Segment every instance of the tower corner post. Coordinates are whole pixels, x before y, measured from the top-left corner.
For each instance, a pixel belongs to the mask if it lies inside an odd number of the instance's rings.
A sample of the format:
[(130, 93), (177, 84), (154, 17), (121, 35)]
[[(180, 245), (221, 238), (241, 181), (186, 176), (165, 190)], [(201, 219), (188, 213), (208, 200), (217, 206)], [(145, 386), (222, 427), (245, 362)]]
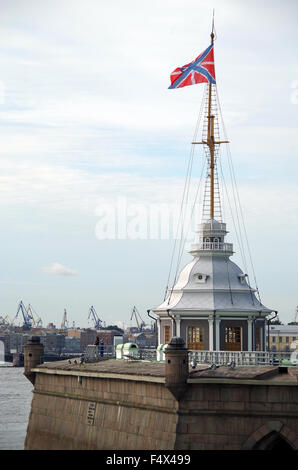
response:
[(43, 363), (44, 345), (40, 341), (40, 336), (31, 336), (28, 341), (26, 345), (24, 345), (24, 374), (30, 382), (34, 385), (35, 381), (35, 373), (31, 370), (39, 364)]
[(188, 354), (188, 350), (185, 346), (184, 340), (180, 337), (173, 337), (164, 352), (165, 354), (165, 384), (166, 386), (178, 401), (179, 401), (185, 392), (187, 388), (187, 380), (189, 373)]

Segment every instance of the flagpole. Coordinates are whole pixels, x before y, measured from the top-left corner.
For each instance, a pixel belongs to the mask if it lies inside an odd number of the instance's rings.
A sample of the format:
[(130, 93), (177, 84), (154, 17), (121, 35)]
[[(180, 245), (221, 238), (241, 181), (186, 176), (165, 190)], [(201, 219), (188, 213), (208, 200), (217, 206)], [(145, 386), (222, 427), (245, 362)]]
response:
[[(200, 142), (192, 142), (193, 145), (202, 144), (207, 145), (209, 149), (210, 155), (210, 164), (209, 168), (208, 177), (210, 177), (210, 209), (209, 216), (210, 214), (210, 219), (214, 219), (215, 205), (215, 145), (225, 143), (229, 143), (229, 141), (215, 141), (214, 132), (214, 122), (215, 116), (211, 114), (212, 112), (212, 84), (209, 79), (208, 99), (207, 130), (207, 139)], [(212, 30), (210, 35), (211, 39), (211, 44), (213, 47), (215, 34), (214, 33), (214, 11), (213, 9)]]
[[(207, 138), (208, 146), (210, 150), (210, 218), (214, 220), (214, 117), (211, 113), (212, 109), (212, 85), (209, 81), (209, 86), (208, 109), (208, 133)], [(214, 16), (213, 19), (211, 37), (211, 44), (215, 43), (214, 42), (214, 35), (213, 31), (214, 27)]]

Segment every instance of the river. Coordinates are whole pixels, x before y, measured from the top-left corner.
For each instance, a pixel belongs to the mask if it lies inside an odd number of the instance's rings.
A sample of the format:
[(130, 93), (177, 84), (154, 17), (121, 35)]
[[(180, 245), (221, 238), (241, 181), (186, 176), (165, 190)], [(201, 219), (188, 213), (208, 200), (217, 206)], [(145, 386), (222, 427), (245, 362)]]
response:
[(24, 367), (12, 367), (11, 365), (0, 363), (0, 450), (20, 450), (24, 449), (24, 445), (31, 406), (33, 385), (23, 376)]

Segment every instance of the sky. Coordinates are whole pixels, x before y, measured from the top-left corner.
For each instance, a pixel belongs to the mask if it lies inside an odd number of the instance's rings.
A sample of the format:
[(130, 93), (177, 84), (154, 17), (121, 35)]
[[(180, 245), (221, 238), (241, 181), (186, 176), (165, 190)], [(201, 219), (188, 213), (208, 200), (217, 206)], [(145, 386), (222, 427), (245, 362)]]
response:
[[(50, 0), (0, 0), (1, 13), (0, 22), (0, 246), (2, 267), (0, 278), (0, 315), (14, 318), (20, 301), (31, 305), (45, 324), (52, 322), (59, 327), (66, 307), (69, 324), (84, 327), (93, 326), (88, 316), (91, 304), (105, 323), (134, 326), (131, 314), (134, 304), (146, 323), (151, 322), (145, 311), (157, 307), (163, 301), (174, 243), (167, 221), (177, 222), (190, 151), (205, 85), (191, 86), (176, 90), (169, 90), (171, 72), (176, 68), (192, 61), (209, 45), (213, 7), (215, 11), (215, 64), (218, 92), (231, 153), (253, 266), (262, 302), (268, 307), (278, 311), (281, 322), (293, 321), (297, 300), (297, 157), (298, 95), (297, 24), (298, 5), (296, 0), (277, 1), (213, 0), (160, 1), (128, 0)], [(236, 252), (232, 259), (243, 269), (231, 216), (227, 210), (225, 220)], [(198, 150), (193, 169), (193, 188), (200, 178), (203, 159)], [(192, 259), (185, 251), (179, 269)], [(187, 236), (190, 241), (195, 235), (192, 230)], [(195, 214), (198, 218), (201, 208), (199, 203)]]

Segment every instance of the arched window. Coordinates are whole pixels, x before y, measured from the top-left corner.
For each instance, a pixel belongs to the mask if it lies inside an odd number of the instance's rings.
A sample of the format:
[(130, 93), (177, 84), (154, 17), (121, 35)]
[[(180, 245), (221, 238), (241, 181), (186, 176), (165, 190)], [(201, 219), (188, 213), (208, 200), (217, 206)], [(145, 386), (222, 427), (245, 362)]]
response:
[(207, 237), (205, 238), (204, 239), (204, 245), (205, 249), (210, 249), (210, 239), (211, 238)]

